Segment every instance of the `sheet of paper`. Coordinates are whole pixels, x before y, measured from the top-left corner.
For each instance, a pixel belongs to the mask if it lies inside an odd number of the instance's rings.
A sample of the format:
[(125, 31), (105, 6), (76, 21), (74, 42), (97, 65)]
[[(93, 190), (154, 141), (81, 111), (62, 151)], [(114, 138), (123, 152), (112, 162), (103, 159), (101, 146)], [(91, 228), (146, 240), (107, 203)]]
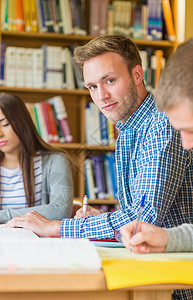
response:
[(193, 261), (193, 252), (185, 252), (165, 253), (155, 253), (141, 254), (137, 254), (132, 252), (128, 249), (124, 248), (116, 248), (97, 247), (97, 250), (101, 258), (106, 261), (109, 260), (133, 260), (154, 261)]
[(0, 227), (0, 240), (3, 239), (35, 239), (39, 238), (36, 234), (29, 230), (21, 228), (7, 228), (2, 225)]
[(101, 268), (101, 260), (95, 247), (89, 240), (83, 239), (72, 239), (50, 238), (39, 238), (37, 239), (0, 239), (0, 269), (10, 269), (12, 266), (17, 269), (45, 269), (60, 269), (72, 271), (99, 271)]

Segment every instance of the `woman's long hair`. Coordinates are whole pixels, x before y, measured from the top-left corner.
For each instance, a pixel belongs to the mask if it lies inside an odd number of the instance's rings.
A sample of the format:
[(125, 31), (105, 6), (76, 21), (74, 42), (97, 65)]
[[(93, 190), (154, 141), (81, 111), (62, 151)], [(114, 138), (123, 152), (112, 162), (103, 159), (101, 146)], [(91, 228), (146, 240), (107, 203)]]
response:
[[(34, 166), (34, 158), (39, 151), (41, 156), (42, 155), (55, 152), (58, 153), (62, 153), (61, 151), (56, 149), (50, 145), (43, 141), (43, 140), (38, 133), (29, 113), (23, 101), (19, 97), (15, 96), (5, 93), (0, 93), (0, 108), (2, 112), (12, 127), (12, 128), (18, 137), (20, 141), (21, 145), (19, 160), (22, 173), (27, 202), (29, 206), (33, 206), (35, 202), (35, 189)], [(4, 156), (4, 152), (0, 151), (0, 165), (3, 160)]]

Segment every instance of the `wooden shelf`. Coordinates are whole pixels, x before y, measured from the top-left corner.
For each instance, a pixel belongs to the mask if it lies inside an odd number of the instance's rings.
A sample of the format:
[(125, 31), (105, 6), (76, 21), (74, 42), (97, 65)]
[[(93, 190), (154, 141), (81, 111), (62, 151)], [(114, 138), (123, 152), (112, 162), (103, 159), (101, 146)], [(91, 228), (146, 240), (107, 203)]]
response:
[(92, 204), (97, 205), (103, 204), (110, 205), (114, 205), (119, 204), (119, 201), (118, 200), (114, 200), (104, 199), (103, 200), (99, 199), (94, 199), (96, 200), (88, 200), (88, 202), (90, 205), (94, 205)]
[(84, 89), (86, 90), (77, 89), (73, 90), (63, 89), (50, 89), (46, 88), (42, 89), (34, 88), (26, 88), (16, 87), (0, 86), (0, 91), (6, 92), (4, 91), (11, 92), (27, 93), (47, 94), (54, 94), (71, 95), (76, 95), (80, 96), (82, 95), (89, 96), (89, 94), (88, 90)]
[(70, 149), (75, 149), (88, 150), (93, 151), (91, 150), (106, 151), (114, 151), (115, 149), (115, 147), (113, 146), (97, 145), (90, 145), (83, 143), (68, 143), (64, 144), (60, 143), (52, 143), (51, 145), (57, 148)]

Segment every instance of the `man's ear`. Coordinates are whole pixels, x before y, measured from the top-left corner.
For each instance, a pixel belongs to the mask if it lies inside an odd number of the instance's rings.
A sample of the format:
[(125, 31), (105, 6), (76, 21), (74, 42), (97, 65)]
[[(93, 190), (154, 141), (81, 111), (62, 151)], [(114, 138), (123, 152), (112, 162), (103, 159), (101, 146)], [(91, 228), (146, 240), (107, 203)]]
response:
[(141, 66), (140, 65), (136, 65), (132, 70), (132, 74), (134, 82), (135, 82), (136, 86), (140, 84), (143, 80), (143, 70)]

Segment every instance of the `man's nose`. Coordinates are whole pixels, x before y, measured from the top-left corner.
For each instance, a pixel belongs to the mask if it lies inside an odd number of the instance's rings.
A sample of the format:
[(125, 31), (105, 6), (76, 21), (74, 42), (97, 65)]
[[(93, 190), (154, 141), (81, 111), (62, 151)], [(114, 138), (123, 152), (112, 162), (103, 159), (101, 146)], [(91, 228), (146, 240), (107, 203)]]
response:
[(109, 98), (109, 93), (104, 87), (100, 87), (99, 89), (98, 87), (98, 97), (99, 101), (103, 101)]

